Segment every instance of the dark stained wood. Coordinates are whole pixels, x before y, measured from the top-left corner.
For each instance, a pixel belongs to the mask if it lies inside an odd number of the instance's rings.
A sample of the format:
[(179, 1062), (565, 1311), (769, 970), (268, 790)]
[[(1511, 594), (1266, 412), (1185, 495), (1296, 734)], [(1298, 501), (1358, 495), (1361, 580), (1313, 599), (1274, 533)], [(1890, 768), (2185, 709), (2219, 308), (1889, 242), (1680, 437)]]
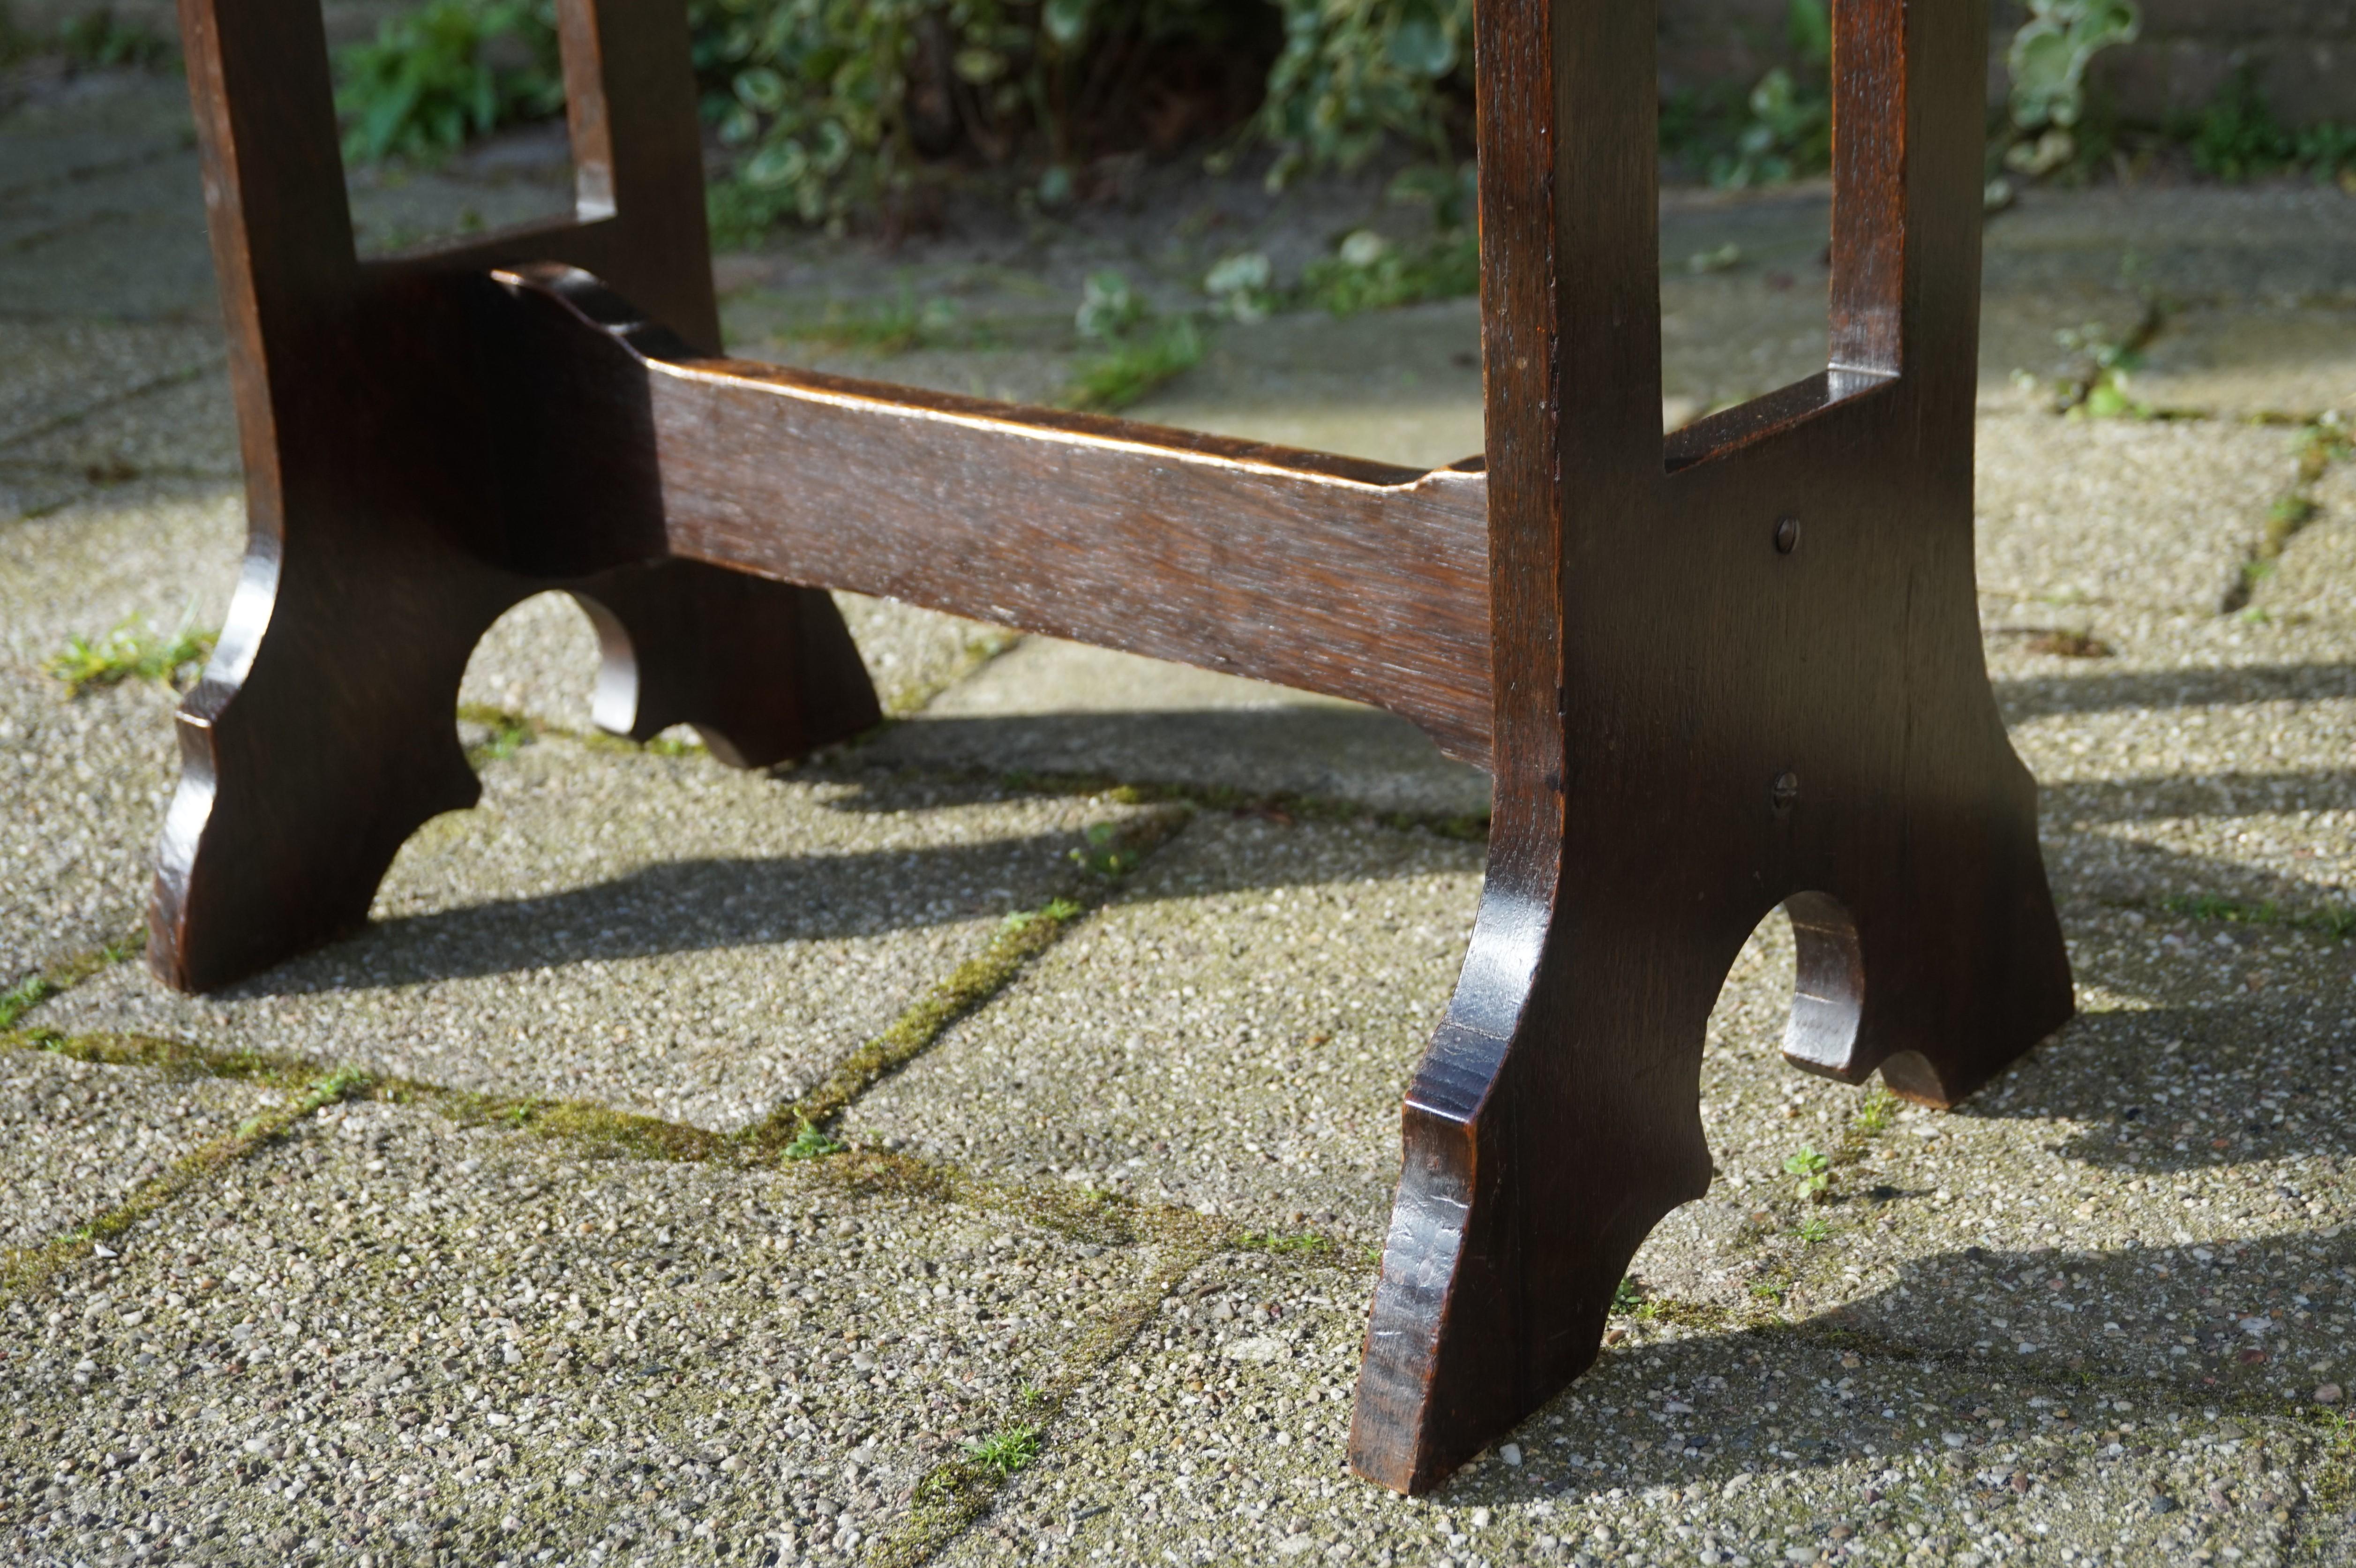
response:
[(394, 850), (425, 817), (476, 799), (451, 717), (468, 650), (506, 606), (548, 586), (580, 596), (605, 640), (599, 722), (631, 736), (693, 722), (724, 758), (755, 767), (793, 757), (873, 723), (875, 701), (825, 587), (845, 587), (1383, 703), (1494, 776), (1490, 872), (1459, 986), (1405, 1102), (1400, 1192), (1372, 1310), (1350, 1447), (1361, 1474), (1408, 1492), (1430, 1489), (1593, 1361), (1613, 1288), (1651, 1226), (1709, 1179), (1697, 1098), (1705, 1019), (1741, 941), (1779, 902), (1793, 914), (1801, 979), (1784, 1054), (1803, 1069), (1952, 1105), (2071, 1015), (2072, 983), (2036, 842), (2036, 789), (2007, 742), (1980, 659), (1971, 544), (1985, 9), (1980, 0), (1837, 0), (1832, 352), (1822, 375), (1662, 437), (1653, 7), (1625, 0), (1482, 0), (1477, 9), (1486, 458), (1429, 474), (1098, 418), (936, 395), (721, 359), (708, 269), (695, 113), (679, 0), (565, 0), (559, 17), (580, 176), (575, 219), (364, 264), (352, 253), (316, 0), (181, 0), (249, 479), (253, 536), (221, 650), (180, 715), (185, 772), (159, 855), (151, 959), (170, 984), (217, 987), (358, 924)]
[(1489, 874), (1459, 990), (1407, 1097), (1402, 1182), (1368, 1330), (1351, 1443), (1360, 1474), (1420, 1492), (1500, 1436), (1593, 1360), (1615, 1285), (1657, 1219), (1706, 1189), (1711, 1166), (1697, 1111), (1705, 1019), (1740, 942), (1780, 901), (1794, 909), (1804, 990), (1784, 1048), (1795, 1066), (1855, 1082), (1877, 1069), (1902, 1094), (1951, 1105), (2072, 1015), (2072, 985), (2037, 847), (2035, 788), (2008, 744), (1984, 674), (1974, 595), (1971, 502), (1985, 11), (1972, 0), (1837, 0), (1834, 366), (1825, 374), (1664, 442), (1649, 424), (1658, 388), (1652, 7), (1605, 0), (1486, 0), (1476, 14), (1497, 784)]
[(700, 723), (724, 754), (773, 762), (872, 723), (873, 698), (830, 600), (788, 585), (618, 561), (558, 578), (516, 572), (498, 558), (500, 489), (483, 387), (467, 372), (477, 349), (472, 299), (491, 288), (481, 268), (512, 257), (594, 263), (701, 344), (717, 346), (684, 16), (674, 2), (605, 0), (593, 28), (563, 27), (573, 113), (611, 128), (610, 172), (584, 181), (610, 180), (614, 203), (588, 202), (578, 224), (548, 226), (417, 257), (359, 261), (347, 208), (317, 0), (182, 0), (181, 19), (241, 425), (251, 521), (247, 557), (217, 655), (178, 716), (183, 773), (158, 854), (148, 961), (167, 983), (198, 991), (222, 985), (358, 926), (397, 846), (432, 814), (473, 804), (479, 790), (456, 740), (452, 710), (467, 656), (484, 629), (518, 598), (548, 586), (593, 591), (611, 625), (734, 626), (746, 639), (736, 657), (637, 639), (645, 713)]
[(1365, 701), (1409, 717), (1454, 755), (1485, 764), (1489, 708), (1485, 479), (1478, 472), (1411, 470), (1082, 414), (1032, 409), (696, 355), (580, 272), (538, 268), (509, 276), (511, 318), (485, 325), (515, 375), (499, 392), (513, 558), (558, 573), (659, 553), (900, 599), (981, 619)]

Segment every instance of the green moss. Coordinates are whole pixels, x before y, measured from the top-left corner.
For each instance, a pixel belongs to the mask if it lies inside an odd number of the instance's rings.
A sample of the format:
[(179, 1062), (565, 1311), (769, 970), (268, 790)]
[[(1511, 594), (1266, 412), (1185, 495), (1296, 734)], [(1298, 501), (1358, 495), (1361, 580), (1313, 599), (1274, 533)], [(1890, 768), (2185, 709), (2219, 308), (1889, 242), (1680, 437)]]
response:
[(167, 635), (145, 622), (142, 630), (134, 626), (138, 618), (129, 618), (95, 639), (78, 634), (70, 638), (65, 647), (44, 662), (44, 670), (65, 685), (70, 697), (78, 697), (92, 687), (108, 686), (136, 679), (176, 684), (209, 657), (218, 633), (193, 629), (185, 615), (179, 627)]
[(1175, 317), (1141, 328), (1136, 336), (1116, 340), (1107, 353), (1082, 362), (1062, 395), (1063, 406), (1079, 410), (1116, 411), (1127, 407), (1200, 363), (1205, 349), (1202, 332), (1190, 317)]
[(38, 1005), (141, 951), (145, 946), (145, 931), (139, 928), (115, 942), (63, 959), (21, 979), (0, 994), (0, 1035), (13, 1028), (22, 1017)]
[(198, 1147), (140, 1185), (123, 1201), (75, 1230), (39, 1247), (7, 1249), (0, 1257), (0, 1304), (43, 1287), (63, 1271), (93, 1254), (98, 1245), (123, 1234), (180, 1196), (272, 1143), (323, 1107), (364, 1092), (373, 1081), (367, 1073), (346, 1068), (319, 1076), (294, 1101), (254, 1115), (230, 1133)]
[(2286, 911), (2271, 900), (2254, 904), (2210, 895), (2174, 896), (2161, 901), (2167, 912), (2193, 918), (2301, 929), (2339, 940), (2356, 938), (2356, 908), (2330, 905), (2306, 911)]

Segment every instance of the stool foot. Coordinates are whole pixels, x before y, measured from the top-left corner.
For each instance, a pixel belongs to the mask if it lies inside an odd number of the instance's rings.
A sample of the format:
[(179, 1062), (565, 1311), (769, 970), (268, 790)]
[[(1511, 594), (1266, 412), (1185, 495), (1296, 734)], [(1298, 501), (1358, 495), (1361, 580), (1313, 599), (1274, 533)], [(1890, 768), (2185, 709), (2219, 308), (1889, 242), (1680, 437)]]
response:
[(163, 833), (149, 913), (148, 965), (166, 985), (194, 993), (220, 987), (362, 925), (376, 887), (401, 843), (433, 815), (474, 805), (480, 789), (459, 745), (453, 718), (458, 686), (477, 638), (518, 595), (506, 578), (459, 560), (422, 568), (408, 553), (387, 547), (375, 559), (250, 553), (217, 654), (177, 715), (183, 773)]
[(572, 590), (598, 629), (603, 660), (594, 705), (595, 722), (608, 732), (643, 742), (674, 724), (691, 724), (718, 759), (739, 768), (766, 768), (798, 758), (820, 746), (848, 738), (881, 722), (881, 710), (851, 635), (827, 593), (726, 571), (694, 561), (672, 560), (602, 574)]

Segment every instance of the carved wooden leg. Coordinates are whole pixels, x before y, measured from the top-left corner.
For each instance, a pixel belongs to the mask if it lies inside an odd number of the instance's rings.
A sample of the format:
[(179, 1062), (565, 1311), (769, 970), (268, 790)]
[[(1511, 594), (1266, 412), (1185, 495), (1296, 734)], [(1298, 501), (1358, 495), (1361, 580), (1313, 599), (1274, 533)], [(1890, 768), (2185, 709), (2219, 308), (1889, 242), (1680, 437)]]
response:
[(1642, 904), (1600, 887), (1565, 890), (1554, 919), (1505, 893), (1485, 897), (1459, 994), (1409, 1091), (1404, 1118), (1405, 1167), (1369, 1326), (1352, 1431), (1351, 1462), (1362, 1475), (1405, 1493), (1429, 1489), (1592, 1363), (1614, 1293), (1636, 1248), (1663, 1214), (1706, 1191), (1711, 1167), (1697, 1110), (1703, 1030), (1724, 969), (1691, 960), (1697, 944), (1650, 930)]
[[(1612, 1297), (1638, 1246), (1663, 1215), (1707, 1191), (1712, 1166), (1697, 1109), (1707, 1016), (1758, 909), (1740, 902), (1758, 879), (1720, 851), (1616, 846), (1605, 834), (1568, 844), (1550, 904), (1510, 891), (1518, 854), (1493, 873), (1458, 993), (1407, 1098), (1404, 1171), (1371, 1318), (1353, 1428), (1352, 1462), (1363, 1475), (1404, 1492), (1425, 1491), (1531, 1412), (1595, 1359)], [(2069, 968), (2035, 843), (2034, 787), (2008, 755), (1989, 761), (2012, 776), (1961, 820), (1865, 816), (1851, 841), (1858, 886), (1791, 897), (1801, 981), (1785, 1056), (1808, 1069), (1858, 1082), (1879, 1066), (1897, 1091), (1937, 1104), (1954, 1104), (2068, 1019), (2073, 1008)], [(1635, 801), (1578, 810), (1579, 819), (1635, 821)], [(1710, 891), (1697, 903), (1664, 892), (1686, 886)]]
[[(432, 815), (474, 805), (480, 789), (456, 740), (453, 714), (468, 655), (485, 628), (532, 585), (455, 553), (275, 566), (260, 552), (249, 562), (218, 657), (178, 715), (184, 777), (167, 817), (150, 918), (150, 966), (170, 986), (198, 992), (228, 983), (359, 927), (399, 845)], [(694, 723), (720, 758), (738, 766), (770, 766), (871, 726), (879, 717), (874, 694), (840, 615), (825, 594), (680, 561), (613, 570), (573, 585), (599, 627), (605, 657), (596, 709), (601, 725), (642, 741), (673, 723)], [(362, 548), (356, 532), (334, 536), (336, 552)]]
[(2035, 785), (2008, 751), (1988, 763), (1987, 808), (1890, 847), (1886, 860), (1912, 862), (1831, 896), (1813, 892), (1789, 901), (1799, 948), (1800, 993), (1783, 1054), (1794, 1066), (1848, 1082), (1862, 1082), (1878, 1069), (1890, 1090), (1918, 1102), (1943, 1107), (1956, 1105), (2073, 1015), (2075, 990), (2036, 838)]
[(452, 555), (430, 564), (409, 553), (370, 552), (358, 532), (337, 540), (337, 558), (291, 550), (282, 562), (265, 548), (250, 553), (218, 652), (177, 714), (183, 775), (163, 832), (150, 915), (149, 965), (166, 984), (191, 992), (220, 986), (359, 927), (398, 845), (432, 815), (473, 805), (480, 790), (457, 741), (452, 713), (467, 657), (480, 633), (517, 595), (511, 580)]
[(603, 660), (594, 704), (594, 720), (607, 731), (643, 742), (673, 724), (692, 724), (717, 758), (739, 768), (769, 768), (857, 734), (881, 722), (881, 709), (850, 634), (830, 597), (824, 591), (770, 581), (691, 561), (673, 560), (603, 574), (572, 589), (598, 628)]

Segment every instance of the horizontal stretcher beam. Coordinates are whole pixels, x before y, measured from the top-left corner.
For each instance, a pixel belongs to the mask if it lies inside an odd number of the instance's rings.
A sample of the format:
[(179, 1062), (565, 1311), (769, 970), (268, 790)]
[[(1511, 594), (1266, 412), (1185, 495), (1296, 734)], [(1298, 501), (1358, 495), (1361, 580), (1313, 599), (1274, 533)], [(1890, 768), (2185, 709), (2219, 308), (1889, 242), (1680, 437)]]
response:
[(882, 596), (961, 616), (1374, 703), (1413, 721), (1451, 754), (1485, 767), (1491, 715), (1486, 481), (1476, 462), (1427, 473), (1097, 416), (1033, 409), (696, 354), (581, 271), (555, 266), (498, 271), (484, 341), (510, 564), (550, 575), (669, 554), (801, 584)]

